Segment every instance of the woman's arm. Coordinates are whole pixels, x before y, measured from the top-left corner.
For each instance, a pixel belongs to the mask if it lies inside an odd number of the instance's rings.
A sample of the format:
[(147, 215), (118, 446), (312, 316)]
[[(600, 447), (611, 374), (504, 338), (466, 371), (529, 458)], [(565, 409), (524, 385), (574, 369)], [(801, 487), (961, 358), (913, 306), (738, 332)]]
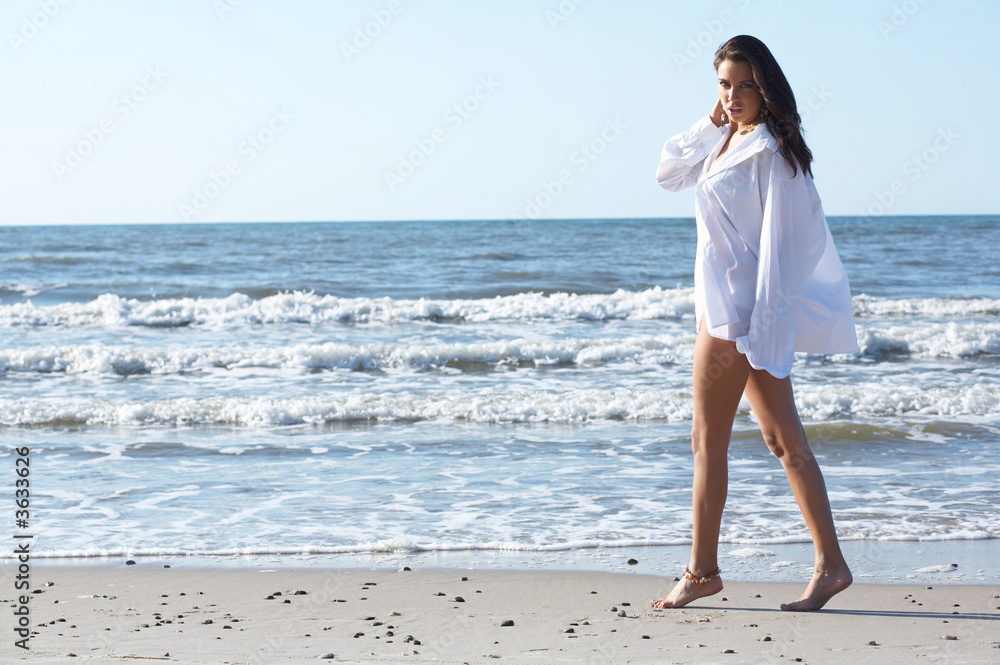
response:
[(694, 185), (706, 157), (718, 143), (723, 134), (721, 117), (722, 111), (721, 102), (717, 100), (712, 112), (699, 120), (688, 131), (673, 137), (667, 141), (662, 150), (660, 162), (656, 175), (656, 182), (662, 187), (674, 192)]

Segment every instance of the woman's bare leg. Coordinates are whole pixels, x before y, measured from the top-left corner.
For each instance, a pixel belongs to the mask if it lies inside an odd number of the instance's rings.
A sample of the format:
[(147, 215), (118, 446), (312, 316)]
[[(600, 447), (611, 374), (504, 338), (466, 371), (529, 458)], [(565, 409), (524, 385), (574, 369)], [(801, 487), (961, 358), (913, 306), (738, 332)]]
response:
[[(733, 422), (751, 369), (745, 357), (738, 352), (734, 343), (711, 337), (703, 321), (696, 342), (694, 358), (692, 449), (694, 454), (693, 503), (693, 542), (689, 570), (696, 576), (710, 575), (717, 567), (717, 556), (721, 519), (727, 495), (728, 473), (727, 454)], [(650, 604), (656, 608), (680, 608), (695, 599), (720, 592), (723, 586), (721, 578), (716, 577), (701, 586), (683, 577), (667, 596)]]
[(746, 395), (757, 418), (765, 441), (774, 455), (780, 459), (808, 527), (815, 546), (815, 568), (813, 578), (802, 596), (795, 602), (780, 605), (783, 610), (806, 611), (820, 609), (832, 596), (848, 587), (852, 582), (852, 575), (840, 549), (825, 483), (820, 469), (810, 448), (795, 406), (790, 378), (777, 379), (764, 370), (751, 370), (746, 386)]

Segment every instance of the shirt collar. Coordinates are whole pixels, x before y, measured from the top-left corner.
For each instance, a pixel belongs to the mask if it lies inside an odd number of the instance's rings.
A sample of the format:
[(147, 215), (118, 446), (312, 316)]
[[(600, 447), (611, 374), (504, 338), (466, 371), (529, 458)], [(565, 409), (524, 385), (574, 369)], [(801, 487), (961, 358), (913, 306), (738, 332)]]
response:
[[(777, 141), (768, 129), (765, 123), (760, 123), (755, 128), (752, 134), (739, 143), (734, 149), (726, 154), (718, 164), (710, 164), (709, 169), (705, 176), (713, 176), (738, 164), (750, 158), (764, 149), (768, 149), (775, 153), (779, 152), (779, 147)], [(727, 125), (717, 148), (712, 154), (712, 161), (732, 130), (731, 125)]]

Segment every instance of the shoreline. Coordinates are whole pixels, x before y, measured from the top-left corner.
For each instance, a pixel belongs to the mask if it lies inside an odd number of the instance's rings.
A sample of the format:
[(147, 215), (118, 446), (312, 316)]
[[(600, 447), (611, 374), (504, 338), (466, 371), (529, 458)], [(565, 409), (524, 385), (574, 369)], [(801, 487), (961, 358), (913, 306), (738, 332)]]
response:
[[(527, 662), (647, 663), (658, 662), (807, 662), (819, 663), (906, 662), (923, 655), (931, 662), (988, 663), (1000, 658), (1000, 584), (855, 584), (814, 614), (782, 612), (778, 604), (797, 598), (804, 584), (729, 580), (721, 593), (678, 610), (652, 610), (648, 602), (665, 594), (674, 585), (670, 577), (590, 571), (502, 570), (466, 570), (415, 568), (409, 571), (273, 567), (260, 569), (217, 566), (177, 567), (141, 563), (129, 566), (33, 566), (32, 577), (38, 591), (31, 599), (31, 651), (13, 649), (14, 631), (6, 629), (0, 649), (4, 662), (22, 661), (116, 663), (124, 659), (152, 659), (176, 663), (306, 663), (333, 654), (332, 662), (426, 663)], [(12, 585), (0, 595), (7, 602)]]
[[(639, 574), (671, 577), (680, 573), (687, 562), (690, 544), (664, 546), (587, 548), (551, 551), (475, 550), (414, 551), (408, 549), (373, 552), (322, 554), (313, 553), (289, 554), (195, 555), (189, 554), (60, 558), (32, 557), (32, 568), (68, 567), (95, 568), (121, 566), (130, 558), (145, 567), (167, 565), (177, 568), (250, 569), (268, 568), (400, 570), (404, 567), (464, 570), (473, 569), (524, 571), (554, 571)], [(841, 541), (841, 546), (854, 574), (855, 582), (890, 584), (1000, 584), (1000, 539), (921, 541)], [(813, 551), (811, 543), (767, 544), (744, 544), (722, 543), (719, 548), (720, 566), (730, 581), (806, 583), (812, 575)], [(0, 573), (18, 563), (14, 557), (0, 558)]]

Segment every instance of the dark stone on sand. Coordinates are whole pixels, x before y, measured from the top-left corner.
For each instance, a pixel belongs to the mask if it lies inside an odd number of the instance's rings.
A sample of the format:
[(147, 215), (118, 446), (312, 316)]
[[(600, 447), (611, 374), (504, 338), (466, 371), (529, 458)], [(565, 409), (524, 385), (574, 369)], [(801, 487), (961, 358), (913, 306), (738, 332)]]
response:
[(442, 592), (438, 592), (434, 595), (440, 597), (442, 596), (445, 596), (446, 594)]
[(629, 606), (630, 606), (630, 603), (628, 602), (621, 602), (620, 605), (624, 607)]
[(875, 640), (871, 640), (866, 644), (869, 646), (878, 646), (878, 644)]
[(335, 659), (335, 654), (331, 653), (327, 653), (319, 657), (321, 659)]
[(364, 621), (372, 621), (376, 620), (376, 617), (373, 616), (372, 616), (365, 617)]
[(163, 568), (169, 568), (172, 566), (164, 564)]
[(724, 597), (720, 599), (723, 601), (728, 601), (728, 598)]
[(290, 604), (291, 602), (291, 600), (290, 599), (286, 599), (282, 602), (285, 604)]
[(500, 623), (501, 627), (510, 627), (514, 626), (514, 621), (512, 620), (505, 620)]
[(402, 570), (404, 572), (410, 572), (411, 570), (411, 568), (407, 566), (404, 566)]
[(414, 640), (413, 636), (412, 635), (408, 635), (404, 638), (403, 642), (406, 643), (413, 642)]
[(130, 559), (125, 562), (125, 565), (134, 565), (137, 563), (133, 560)]
[(459, 603), (463, 603), (466, 602), (464, 598), (461, 596), (456, 596), (453, 602)]
[(280, 591), (278, 592), (273, 592), (272, 595), (276, 596), (280, 596), (283, 594)]
[(358, 638), (364, 636), (364, 633), (362, 632), (356, 632), (353, 637), (356, 638)]
[(563, 631), (565, 633), (575, 633), (575, 629), (573, 628), (568, 628)]
[(672, 581), (677, 582), (681, 581), (680, 580), (680, 578), (678, 577), (674, 577)]
[(765, 635), (760, 641), (765, 642), (772, 641), (772, 639), (769, 635)]
[(751, 597), (754, 598), (761, 598), (761, 595), (759, 594), (755, 594)]
[(267, 600), (273, 600), (275, 597), (273, 595), (269, 595), (264, 599)]
[[(232, 626), (230, 625), (225, 625), (224, 624), (223, 629), (232, 629)], [(159, 625), (158, 623), (157, 625)]]
[(202, 624), (205, 625), (213, 624), (215, 622), (211, 619), (207, 619), (203, 621)]
[(625, 610), (622, 610), (618, 612), (617, 616), (620, 617), (627, 617), (627, 612), (626, 614)]
[(651, 639), (649, 635), (643, 635), (642, 634), (641, 639)]
[(639, 562), (635, 559), (633, 558), (629, 558), (627, 562), (628, 565), (637, 565), (638, 563)]
[(610, 611), (615, 612), (619, 611), (617, 606), (613, 606)]
[(461, 579), (462, 582), (468, 581), (468, 577), (464, 576)]
[(307, 592), (303, 590), (296, 590), (293, 595), (307, 595)]
[(732, 649), (728, 649), (723, 652), (725, 654), (732, 654), (737, 653)]
[(947, 635), (945, 635), (941, 637), (944, 640), (958, 640), (957, 636)]

